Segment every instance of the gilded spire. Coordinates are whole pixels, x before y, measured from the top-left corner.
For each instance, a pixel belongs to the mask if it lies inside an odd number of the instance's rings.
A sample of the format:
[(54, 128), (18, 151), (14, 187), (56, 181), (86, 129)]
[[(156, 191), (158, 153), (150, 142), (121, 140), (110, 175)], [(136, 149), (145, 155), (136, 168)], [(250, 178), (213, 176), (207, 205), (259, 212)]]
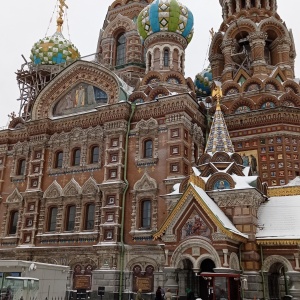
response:
[(215, 81), (215, 87), (212, 92), (212, 97), (215, 98), (215, 96), (217, 101), (216, 110), (221, 110), (220, 104), (220, 100), (222, 96), (222, 94), (221, 83), (217, 81)]
[(64, 20), (63, 22), (64, 8), (68, 9), (68, 7), (65, 2), (67, 0), (59, 0), (59, 15), (57, 21), (57, 32), (62, 32), (62, 27)]
[(215, 81), (215, 87), (212, 92), (212, 96), (217, 98), (217, 102), (216, 109), (209, 135), (206, 147), (205, 152), (214, 154), (215, 152), (219, 152), (234, 153), (234, 148), (232, 142), (230, 138), (226, 124), (220, 105), (220, 101), (222, 96), (221, 83)]

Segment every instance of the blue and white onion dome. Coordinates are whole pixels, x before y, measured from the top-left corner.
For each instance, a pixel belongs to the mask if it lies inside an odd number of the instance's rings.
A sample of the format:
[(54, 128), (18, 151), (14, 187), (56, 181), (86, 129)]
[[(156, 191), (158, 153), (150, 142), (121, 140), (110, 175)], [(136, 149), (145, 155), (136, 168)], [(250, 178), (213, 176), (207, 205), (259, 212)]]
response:
[(193, 32), (194, 18), (192, 12), (185, 6), (176, 0), (156, 0), (141, 11), (138, 17), (137, 25), (139, 34), (144, 41), (148, 36), (154, 33), (161, 32), (172, 32), (177, 33), (184, 37), (189, 44), (193, 36)]
[(212, 76), (212, 72), (210, 67), (208, 67), (201, 72), (196, 75), (194, 82), (196, 90), (197, 95), (202, 97), (206, 97), (211, 95), (211, 86), (213, 81)]
[(54, 65), (59, 64), (78, 59), (81, 56), (78, 50), (69, 40), (65, 39), (61, 32), (57, 31), (54, 35), (41, 39), (35, 43), (31, 50), (30, 58), (34, 65)]

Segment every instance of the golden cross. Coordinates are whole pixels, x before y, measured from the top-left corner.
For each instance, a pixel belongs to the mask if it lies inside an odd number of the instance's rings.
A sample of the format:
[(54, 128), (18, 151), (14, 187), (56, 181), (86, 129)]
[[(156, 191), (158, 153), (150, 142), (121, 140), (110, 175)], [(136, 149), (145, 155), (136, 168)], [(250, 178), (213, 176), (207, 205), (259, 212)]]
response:
[(68, 9), (68, 7), (65, 2), (67, 0), (59, 0), (59, 16), (57, 20), (57, 32), (61, 32), (61, 29), (63, 24), (63, 20), (64, 8)]

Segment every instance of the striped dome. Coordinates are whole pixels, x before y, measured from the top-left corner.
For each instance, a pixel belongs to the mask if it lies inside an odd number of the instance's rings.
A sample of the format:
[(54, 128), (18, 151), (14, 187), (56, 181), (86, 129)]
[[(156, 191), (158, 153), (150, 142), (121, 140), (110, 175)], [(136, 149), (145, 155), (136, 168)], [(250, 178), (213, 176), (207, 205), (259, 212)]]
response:
[(32, 62), (36, 65), (53, 65), (63, 63), (69, 61), (79, 59), (80, 55), (77, 49), (71, 42), (64, 38), (60, 32), (56, 32), (53, 36), (43, 38), (36, 43), (34, 45), (31, 50), (31, 55), (30, 57)]
[(149, 36), (154, 33), (159, 32), (172, 32), (177, 33), (181, 35), (186, 39), (188, 43), (191, 41), (193, 34), (193, 30), (194, 20), (193, 15), (189, 9), (176, 0), (155, 0), (154, 2), (142, 10), (138, 17), (138, 21), (137, 25), (140, 36), (145, 40)]

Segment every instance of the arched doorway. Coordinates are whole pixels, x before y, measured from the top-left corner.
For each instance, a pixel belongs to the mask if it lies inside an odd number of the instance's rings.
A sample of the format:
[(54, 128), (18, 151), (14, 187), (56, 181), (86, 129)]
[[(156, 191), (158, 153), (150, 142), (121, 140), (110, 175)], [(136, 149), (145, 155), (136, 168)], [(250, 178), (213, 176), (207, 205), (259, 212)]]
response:
[(196, 282), (196, 278), (195, 274), (193, 270), (193, 264), (190, 260), (186, 258), (187, 259), (182, 260), (181, 265), (182, 268), (180, 272), (182, 275), (183, 273), (185, 277), (184, 282), (184, 290), (181, 290), (181, 294), (183, 295), (184, 293), (185, 295), (189, 292), (187, 291), (195, 291)]
[[(198, 293), (199, 297), (203, 300), (209, 300), (209, 295), (211, 294), (212, 290), (212, 281), (210, 277), (207, 277), (199, 276), (199, 291)], [(212, 273), (214, 272), (215, 264), (211, 259), (207, 259), (203, 260), (200, 266), (200, 273), (204, 272), (207, 273)]]
[(274, 300), (279, 300), (285, 293), (285, 283), (286, 281), (284, 265), (282, 263), (278, 262), (273, 264), (272, 264), (269, 270), (268, 277), (268, 289), (269, 299)]

